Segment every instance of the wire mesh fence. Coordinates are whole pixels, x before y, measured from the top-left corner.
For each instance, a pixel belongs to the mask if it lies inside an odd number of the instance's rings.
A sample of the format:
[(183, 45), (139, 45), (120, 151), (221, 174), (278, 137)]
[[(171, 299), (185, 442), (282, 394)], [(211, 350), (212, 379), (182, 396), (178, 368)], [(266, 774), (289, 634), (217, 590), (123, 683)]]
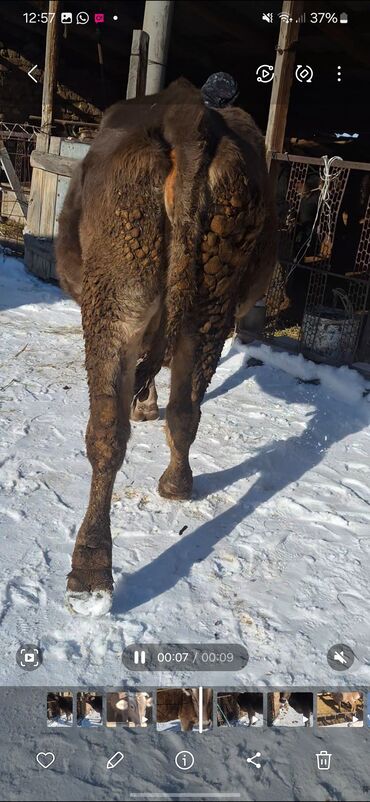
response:
[[(300, 351), (307, 357), (333, 364), (349, 364), (357, 359), (369, 315), (370, 259), (370, 166), (336, 160), (289, 156), (281, 163), (278, 184), (279, 241), (278, 262), (267, 293), (265, 323), (262, 338), (269, 340), (288, 336), (296, 351)], [(362, 347), (362, 359), (370, 359), (370, 346), (368, 355)]]
[[(30, 189), (32, 170), (30, 162), (31, 154), (36, 145), (36, 136), (39, 128), (29, 124), (9, 123), (0, 121), (0, 141), (6, 150), (21, 186), (24, 195), (27, 201)], [(17, 255), (23, 254), (23, 231), (25, 223), (24, 214), (2, 164), (0, 166), (0, 245), (2, 250)]]

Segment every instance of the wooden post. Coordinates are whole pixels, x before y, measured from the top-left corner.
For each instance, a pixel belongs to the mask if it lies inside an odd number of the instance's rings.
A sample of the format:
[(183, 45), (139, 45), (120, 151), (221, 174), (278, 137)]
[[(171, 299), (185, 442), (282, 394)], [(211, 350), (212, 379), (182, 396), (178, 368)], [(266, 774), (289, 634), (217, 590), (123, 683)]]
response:
[(44, 73), (43, 82), (41, 128), (42, 132), (50, 136), (52, 127), (53, 109), (53, 98), (56, 79), (57, 53), (58, 10), (59, 4), (59, 0), (50, 0), (48, 10), (50, 14), (54, 14), (54, 17), (50, 17), (47, 26)]
[(126, 95), (126, 99), (130, 99), (136, 97), (144, 96), (146, 91), (147, 70), (148, 62), (148, 57), (149, 37), (147, 33), (141, 30), (134, 30), (133, 32), (128, 81)]
[(281, 21), (275, 64), (268, 121), (265, 139), (268, 165), (270, 169), (272, 152), (282, 152), (286, 126), (291, 86), (294, 74), (295, 54), (295, 48), (298, 37), (300, 23), (297, 21), (303, 10), (304, 4), (301, 0), (284, 0), (281, 11), (288, 14), (292, 21), (288, 23)]
[(149, 46), (148, 63), (146, 87), (146, 94), (155, 94), (163, 88), (165, 79), (165, 72), (174, 5), (173, 0), (146, 0), (143, 24), (143, 29), (149, 36)]

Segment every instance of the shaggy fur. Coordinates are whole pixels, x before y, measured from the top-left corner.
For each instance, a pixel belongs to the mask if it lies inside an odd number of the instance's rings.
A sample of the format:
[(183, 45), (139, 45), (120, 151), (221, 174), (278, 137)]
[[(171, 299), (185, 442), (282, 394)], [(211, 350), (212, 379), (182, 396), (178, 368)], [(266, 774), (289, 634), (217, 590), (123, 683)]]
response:
[[(58, 275), (63, 286), (81, 306), (90, 399), (90, 417), (86, 434), (87, 453), (93, 469), (89, 507), (77, 537), (67, 588), (72, 592), (112, 591), (111, 559), (110, 506), (115, 475), (123, 461), (130, 430), (129, 419), (132, 400), (145, 404), (148, 394), (153, 411), (153, 379), (165, 360), (171, 361), (171, 392), (166, 416), (170, 463), (159, 483), (159, 491), (165, 498), (184, 499), (192, 495), (192, 474), (189, 463), (189, 448), (196, 435), (200, 417), (200, 403), (215, 370), (225, 340), (237, 316), (241, 316), (264, 294), (275, 262), (275, 215), (269, 192), (263, 138), (248, 114), (234, 107), (217, 112), (204, 106), (199, 91), (181, 78), (157, 96), (115, 104), (104, 116), (101, 128), (87, 156), (74, 172), (60, 219), (57, 252)], [(149, 416), (140, 408), (135, 411), (139, 420)]]

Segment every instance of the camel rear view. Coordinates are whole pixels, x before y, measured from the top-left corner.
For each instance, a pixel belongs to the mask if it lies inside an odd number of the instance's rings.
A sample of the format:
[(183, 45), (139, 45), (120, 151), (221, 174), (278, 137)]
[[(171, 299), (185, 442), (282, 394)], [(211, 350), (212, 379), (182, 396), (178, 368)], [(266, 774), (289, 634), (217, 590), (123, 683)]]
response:
[(265, 163), (263, 139), (249, 116), (237, 108), (220, 113), (204, 107), (199, 91), (182, 80), (161, 93), (153, 104), (121, 103), (108, 111), (96, 140), (72, 181), (61, 217), (57, 254), (59, 277), (81, 305), (90, 400), (90, 416), (86, 435), (87, 453), (93, 469), (89, 506), (77, 537), (68, 584), (68, 603), (76, 613), (107, 612), (112, 592), (110, 514), (111, 495), (116, 474), (123, 461), (130, 431), (129, 418), (132, 399), (144, 400), (165, 356), (171, 359), (171, 390), (166, 416), (166, 432), (172, 458), (157, 487), (162, 496), (176, 500), (191, 498), (192, 482), (188, 449), (195, 438), (200, 418), (200, 404), (216, 366), (239, 305), (251, 306), (264, 292), (274, 265), (274, 224)]

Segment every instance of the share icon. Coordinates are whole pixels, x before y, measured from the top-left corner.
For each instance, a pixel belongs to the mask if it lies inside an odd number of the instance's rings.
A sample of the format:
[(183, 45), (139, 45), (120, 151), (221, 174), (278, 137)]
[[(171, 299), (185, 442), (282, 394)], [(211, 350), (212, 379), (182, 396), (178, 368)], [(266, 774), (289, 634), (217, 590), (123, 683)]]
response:
[(260, 758), (262, 753), (258, 752), (256, 754), (251, 757), (248, 757), (247, 759), (247, 763), (253, 764), (257, 769), (260, 769), (261, 767), (261, 763), (259, 762), (255, 762), (255, 758)]

